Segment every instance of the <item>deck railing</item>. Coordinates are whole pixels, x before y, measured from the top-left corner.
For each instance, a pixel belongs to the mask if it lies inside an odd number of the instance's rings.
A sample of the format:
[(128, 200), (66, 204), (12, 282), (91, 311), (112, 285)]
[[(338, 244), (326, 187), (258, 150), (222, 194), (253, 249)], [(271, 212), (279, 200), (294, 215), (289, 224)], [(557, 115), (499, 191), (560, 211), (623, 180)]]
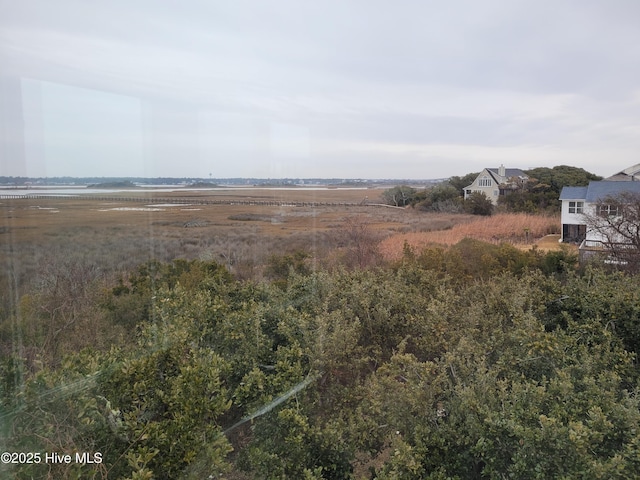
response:
[(602, 259), (604, 263), (613, 264), (626, 265), (632, 259), (637, 260), (639, 252), (638, 247), (630, 243), (616, 242), (608, 242), (597, 240), (589, 240), (585, 239), (579, 246), (579, 262), (582, 264), (597, 257)]

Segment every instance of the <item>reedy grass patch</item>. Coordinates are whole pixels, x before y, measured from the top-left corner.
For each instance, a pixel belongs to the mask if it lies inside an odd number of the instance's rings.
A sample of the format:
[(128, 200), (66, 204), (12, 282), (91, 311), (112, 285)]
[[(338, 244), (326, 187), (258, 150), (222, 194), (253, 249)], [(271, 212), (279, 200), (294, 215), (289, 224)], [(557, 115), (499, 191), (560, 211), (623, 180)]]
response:
[(487, 217), (482, 217), (469, 222), (459, 223), (446, 230), (441, 230), (426, 232), (413, 232), (390, 236), (381, 242), (380, 249), (386, 259), (398, 259), (402, 254), (405, 243), (418, 250), (433, 244), (448, 246), (456, 244), (465, 238), (471, 238), (493, 243), (530, 244), (537, 239), (549, 234), (558, 233), (560, 226), (560, 220), (557, 216), (535, 215), (520, 213), (502, 213)]

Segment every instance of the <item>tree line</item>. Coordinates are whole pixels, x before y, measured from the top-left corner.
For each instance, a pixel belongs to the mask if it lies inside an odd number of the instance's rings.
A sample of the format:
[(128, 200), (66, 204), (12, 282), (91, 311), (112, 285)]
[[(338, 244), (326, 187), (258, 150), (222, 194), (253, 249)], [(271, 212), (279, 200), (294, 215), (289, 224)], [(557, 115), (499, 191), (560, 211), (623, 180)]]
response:
[[(584, 186), (593, 180), (602, 180), (600, 177), (581, 168), (568, 166), (557, 166), (552, 168), (540, 167), (524, 171), (529, 177), (529, 181), (521, 184), (519, 189), (499, 197), (497, 208), (503, 211), (530, 213), (559, 213), (561, 206), (559, 197), (563, 186)], [(480, 173), (474, 172), (461, 177), (455, 176), (440, 184), (421, 190), (405, 185), (399, 185), (383, 192), (383, 202), (396, 206), (410, 206), (428, 211), (456, 213), (463, 212), (481, 215), (490, 215), (495, 209), (490, 200), (481, 193), (474, 192), (464, 200), (464, 188), (471, 184)]]

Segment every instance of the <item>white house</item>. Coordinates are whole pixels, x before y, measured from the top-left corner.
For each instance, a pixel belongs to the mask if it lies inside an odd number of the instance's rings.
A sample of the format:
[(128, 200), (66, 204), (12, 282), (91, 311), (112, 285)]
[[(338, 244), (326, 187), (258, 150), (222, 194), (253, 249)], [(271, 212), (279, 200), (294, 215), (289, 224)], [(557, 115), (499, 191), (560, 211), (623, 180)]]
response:
[(605, 180), (610, 181), (636, 181), (640, 180), (640, 164), (636, 164), (623, 170), (623, 171), (617, 173), (611, 176), (606, 178)]
[[(624, 192), (636, 193), (640, 194), (640, 181), (622, 181), (606, 180), (604, 181), (591, 181), (588, 186), (576, 187), (567, 186), (562, 189), (560, 197), (562, 204), (561, 208), (562, 242), (587, 244), (592, 243), (596, 244), (606, 239), (594, 229), (589, 227), (589, 223), (586, 215), (618, 215), (615, 205), (602, 204), (602, 200), (608, 197), (617, 195)], [(597, 212), (595, 207), (600, 203)]]
[(476, 178), (473, 183), (464, 188), (464, 198), (467, 199), (472, 193), (477, 192), (484, 193), (486, 197), (490, 199), (494, 205), (497, 205), (499, 197), (507, 194), (517, 189), (528, 181), (529, 177), (520, 169), (506, 168), (502, 165), (498, 168), (485, 168)]

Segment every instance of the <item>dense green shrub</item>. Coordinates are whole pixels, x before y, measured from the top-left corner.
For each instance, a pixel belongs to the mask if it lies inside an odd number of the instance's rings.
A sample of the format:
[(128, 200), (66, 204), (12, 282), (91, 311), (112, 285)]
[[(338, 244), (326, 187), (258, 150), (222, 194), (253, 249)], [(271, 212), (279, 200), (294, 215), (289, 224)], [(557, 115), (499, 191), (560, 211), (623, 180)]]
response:
[(463, 201), (463, 210), (468, 213), (475, 215), (490, 216), (493, 212), (494, 206), (489, 198), (482, 192), (473, 192)]
[(573, 273), (574, 257), (566, 251), (549, 253), (466, 240), (448, 249), (407, 250), (404, 259), (390, 267), (312, 272), (295, 266), (295, 259), (274, 259), (274, 283), (239, 282), (217, 263), (180, 261), (169, 264), (148, 263), (104, 292), (103, 303), (93, 308), (106, 313), (114, 324), (130, 305), (136, 308), (122, 324), (130, 327), (131, 336), (113, 349), (82, 350), (32, 372), (24, 369), (19, 350), (1, 364), (3, 448), (15, 451), (102, 452), (103, 463), (88, 465), (4, 465), (0, 473), (17, 478), (203, 478), (228, 474), (237, 478), (416, 478), (637, 478), (640, 454), (640, 412), (637, 399), (640, 302), (638, 278), (591, 269)]

